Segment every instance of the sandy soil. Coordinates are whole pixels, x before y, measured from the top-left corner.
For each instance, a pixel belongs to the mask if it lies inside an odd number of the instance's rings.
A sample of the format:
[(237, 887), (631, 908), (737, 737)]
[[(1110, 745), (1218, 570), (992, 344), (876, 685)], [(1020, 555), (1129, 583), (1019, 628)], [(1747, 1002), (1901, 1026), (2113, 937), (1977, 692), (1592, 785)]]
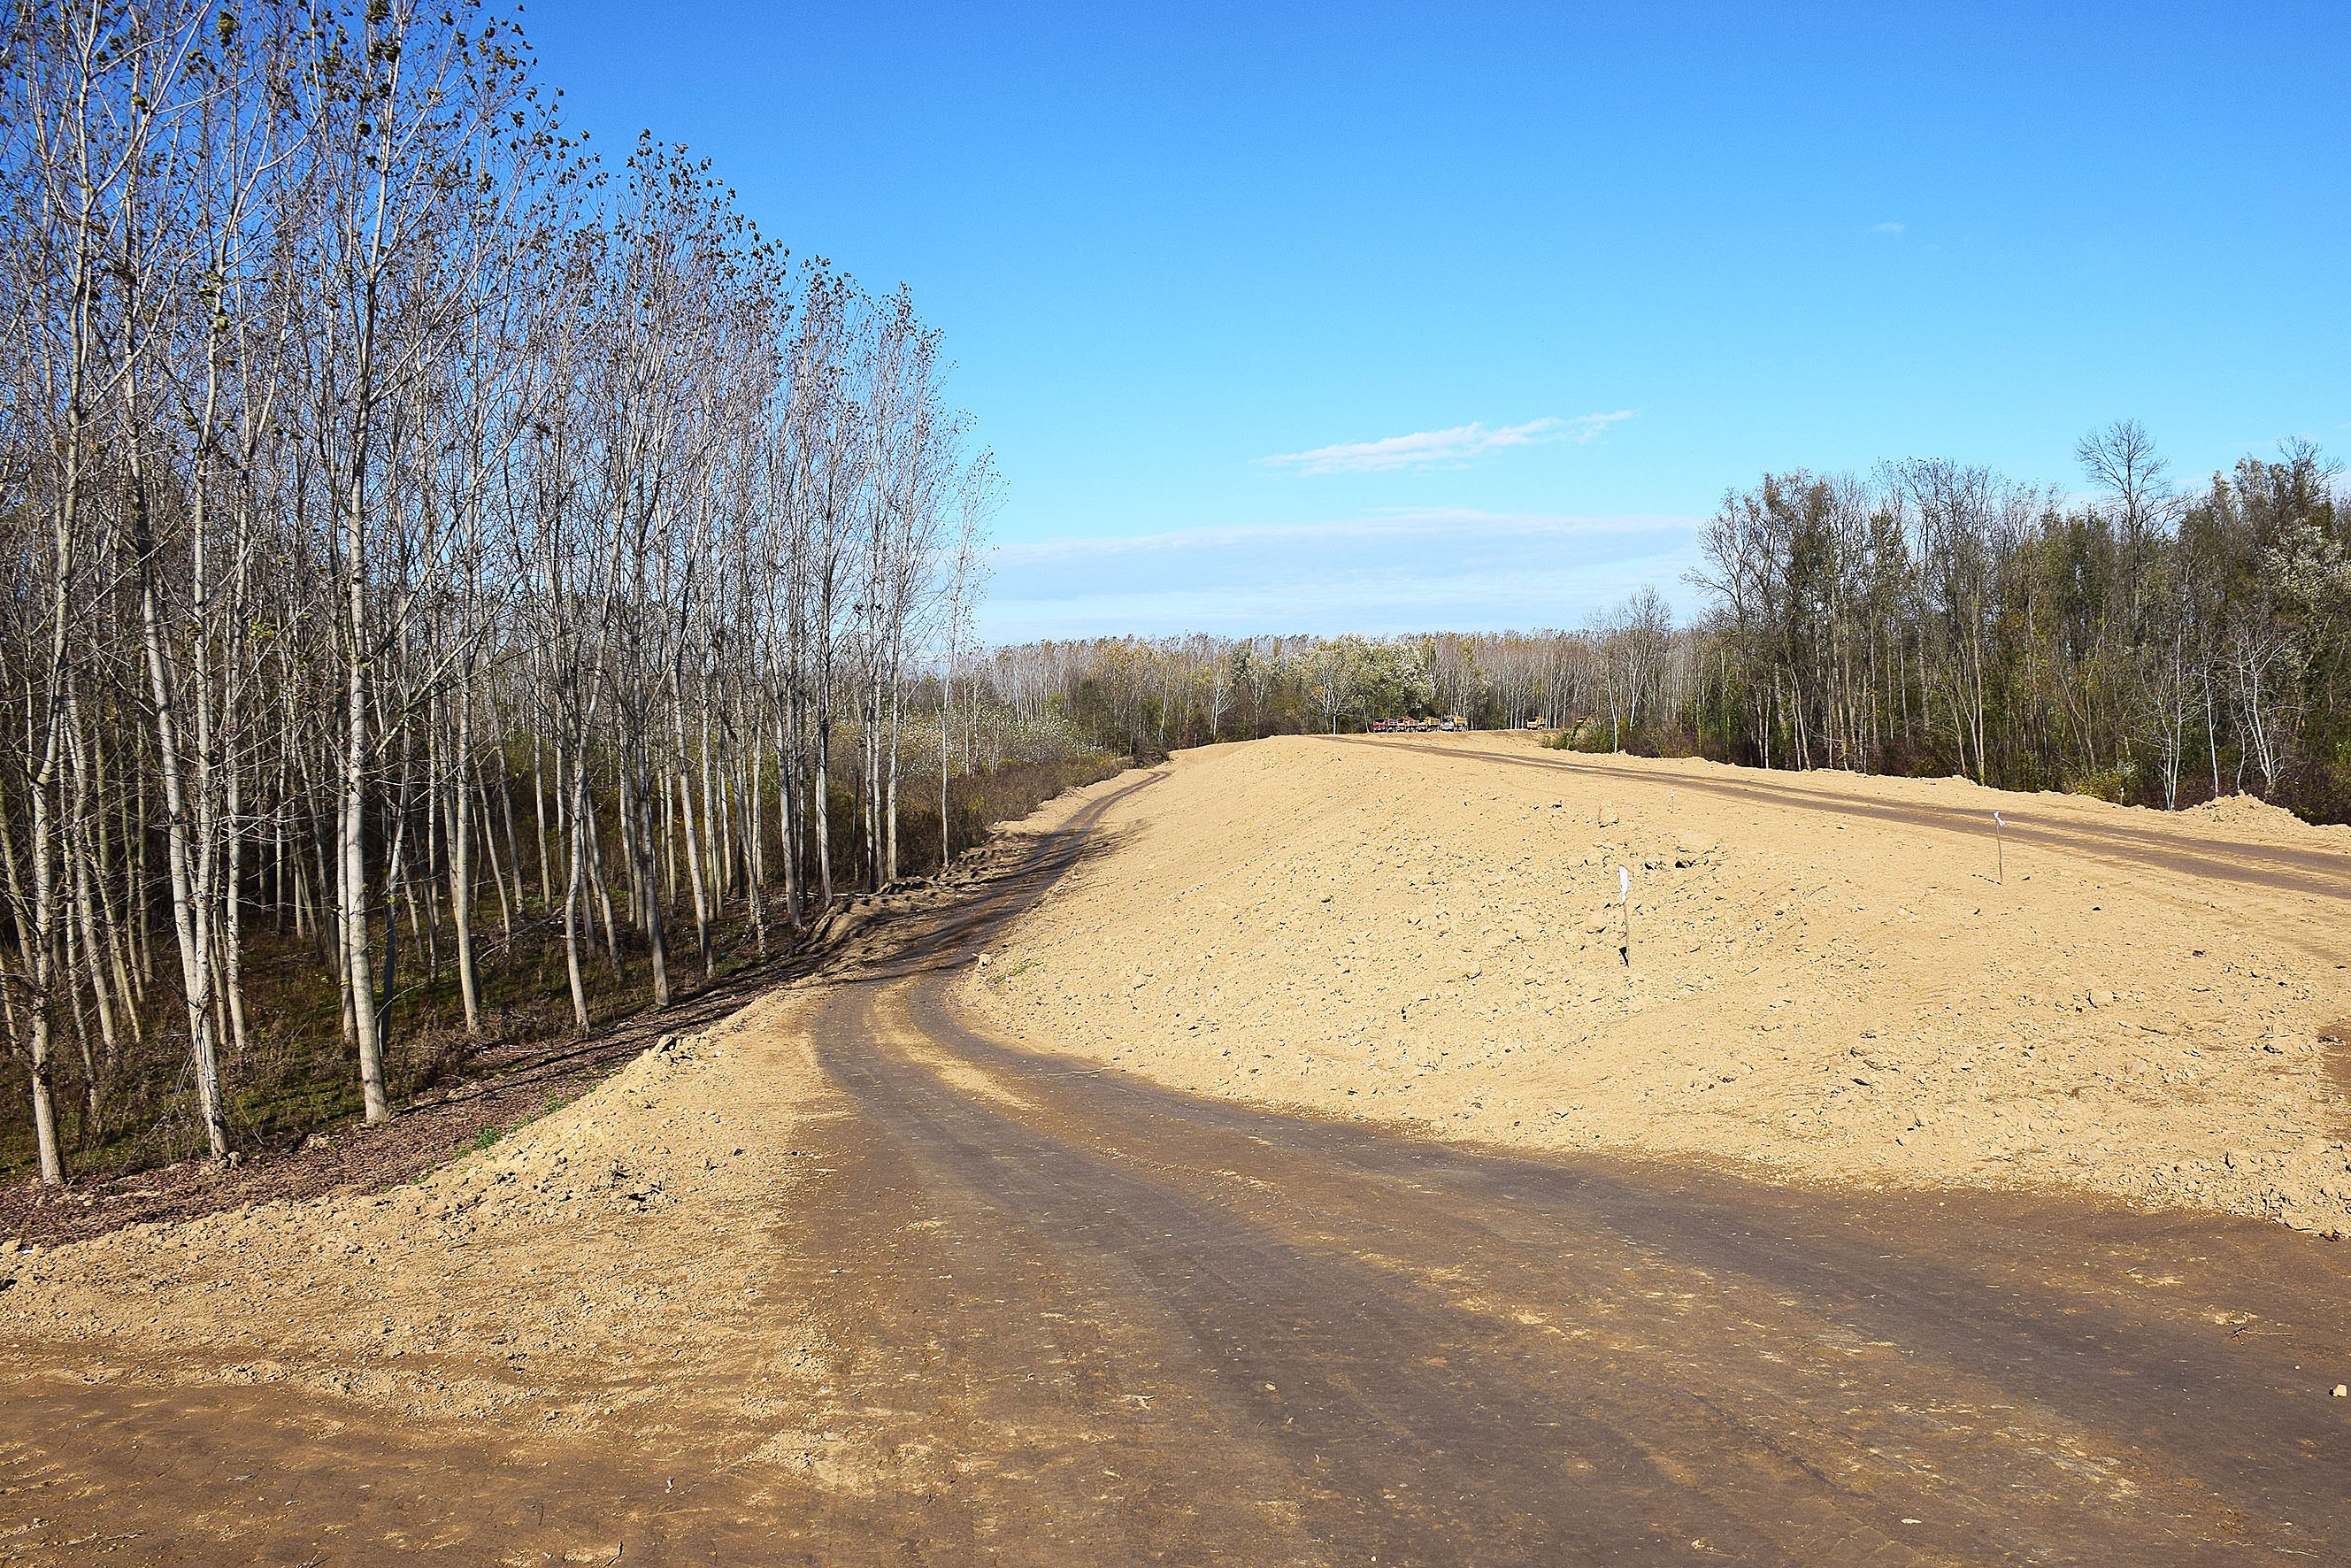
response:
[(0, 1187), (0, 1251), (8, 1240), (51, 1248), (138, 1225), (183, 1221), (230, 1209), (277, 1202), (378, 1193), (413, 1182), (559, 1103), (587, 1095), (666, 1034), (689, 1033), (726, 1019), (755, 998), (822, 967), (830, 955), (820, 949), (778, 957), (758, 968), (728, 976), (664, 1009), (650, 1009), (617, 1020), (585, 1039), (495, 1046), (465, 1064), (469, 1076), (398, 1106), (392, 1121), (368, 1128), (356, 1116), (314, 1132), (291, 1147), (252, 1149), (227, 1166), (199, 1160), (109, 1176), (78, 1175), (65, 1187), (47, 1190), (29, 1179)]
[[(749, 1451), (776, 1426), (755, 1418), (797, 1380), (806, 1354), (788, 1304), (761, 1299), (756, 1276), (762, 1233), (808, 1164), (793, 1134), (823, 1088), (793, 1019), (802, 997), (786, 991), (703, 1034), (668, 1037), (586, 1099), (561, 1107), (413, 1184), (379, 1195), (250, 1205), (180, 1225), (141, 1224), (64, 1248), (8, 1251), (0, 1365), (11, 1373), (112, 1382), (266, 1384), (351, 1398), (424, 1422), (469, 1421), (524, 1433), (628, 1416), (631, 1432), (660, 1429), (637, 1406), (656, 1390), (692, 1385), (699, 1364), (768, 1369), (730, 1402), (741, 1431), (717, 1435), (716, 1447)], [(729, 1254), (730, 1291), (716, 1291), (709, 1260)]]
[[(1107, 851), (1061, 883), (964, 983), (963, 1000), (1016, 1040), (1137, 1071), (1183, 1090), (1421, 1128), (1506, 1145), (1668, 1155), (1864, 1186), (2061, 1186), (2145, 1205), (2273, 1216), (2307, 1231), (2351, 1234), (2351, 1112), (2335, 1080), (2351, 997), (2351, 836), (2241, 800), (2170, 816), (2059, 795), (2002, 795), (1960, 781), (1748, 774), (1702, 762), (1577, 758), (1508, 734), (1393, 743), (1290, 738), (1179, 754), (1164, 782), (1119, 804), (1104, 821)], [(2016, 823), (1999, 862), (1989, 812)]]
[[(871, 1494), (877, 1460), (842, 1458), (840, 1382), (865, 1325), (841, 1314), (820, 1251), (803, 1243), (810, 1194), (827, 1181), (826, 1130), (850, 1114), (817, 1060), (811, 1020), (898, 946), (902, 923), (954, 915), (964, 885), (994, 863), (983, 849), (944, 887), (919, 886), (845, 904), (828, 924), (822, 971), (695, 1030), (666, 1035), (598, 1084), (543, 1083), (535, 1118), (394, 1186), (260, 1201), (37, 1244), (0, 1238), (0, 1404), (15, 1407), (0, 1431), (0, 1563), (319, 1561), (311, 1545), (335, 1541), (331, 1561), (375, 1561), (421, 1547), (495, 1550), (496, 1562), (613, 1561), (619, 1543), (678, 1533), (760, 1554), (808, 1528), (810, 1496)], [(408, 1117), (337, 1142), (407, 1144)]]

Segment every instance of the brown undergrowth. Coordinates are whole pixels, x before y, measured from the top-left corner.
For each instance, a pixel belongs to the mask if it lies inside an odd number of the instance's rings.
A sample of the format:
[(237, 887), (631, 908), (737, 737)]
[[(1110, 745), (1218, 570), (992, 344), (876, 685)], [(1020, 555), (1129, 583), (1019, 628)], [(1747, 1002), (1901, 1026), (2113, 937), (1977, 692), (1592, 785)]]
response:
[[(586, 969), (594, 1029), (583, 1035), (573, 1025), (558, 920), (533, 912), (508, 925), (485, 911), (478, 937), (485, 1027), (477, 1039), (465, 1033), (449, 937), (443, 933), (439, 966), (403, 924), (403, 973), (385, 1066), (398, 1115), (383, 1127), (362, 1128), (355, 1064), (343, 1040), (335, 989), (314, 946), (292, 936), (262, 932), (246, 963), (249, 1051), (224, 1062), (237, 1160), (225, 1166), (206, 1162), (183, 1061), (185, 1038), (166, 1027), (178, 993), (159, 983), (150, 998), (144, 1044), (127, 1049), (103, 1077), (108, 1092), (96, 1118), (70, 1074), (59, 1085), (72, 1182), (59, 1192), (30, 1183), (31, 1146), (23, 1063), (0, 1061), (0, 1173), (18, 1178), (0, 1189), (0, 1237), (51, 1243), (253, 1202), (396, 1186), (592, 1087), (663, 1034), (698, 1027), (826, 961), (825, 926), (796, 942), (775, 903), (765, 942), (739, 904), (712, 925), (712, 966), (705, 975), (696, 950), (691, 907), (669, 910), (674, 1005), (656, 1010), (646, 1000), (649, 963), (643, 936), (623, 931), (618, 959), (592, 955)], [(952, 818), (959, 860), (1002, 821), (1018, 821), (1057, 794), (1117, 773), (1123, 760), (1090, 758), (1008, 768), (958, 781)], [(938, 820), (910, 808), (902, 822), (901, 865), (936, 871)], [(841, 914), (858, 913), (861, 895), (842, 895)]]

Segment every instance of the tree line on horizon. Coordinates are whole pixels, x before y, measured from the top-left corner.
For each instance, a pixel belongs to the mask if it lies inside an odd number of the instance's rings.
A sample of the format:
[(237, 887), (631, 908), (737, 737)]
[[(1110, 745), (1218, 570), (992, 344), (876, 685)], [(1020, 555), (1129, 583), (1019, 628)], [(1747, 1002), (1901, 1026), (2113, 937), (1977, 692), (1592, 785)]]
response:
[(1901, 773), (1954, 773), (2010, 789), (2060, 789), (2168, 809), (2245, 792), (2327, 822), (2351, 814), (2351, 500), (2338, 489), (2343, 468), (2308, 442), (2289, 442), (2275, 459), (2249, 456), (2195, 489), (2175, 489), (2146, 430), (2125, 421), (2084, 439), (2077, 450), (2093, 493), (2085, 500), (1948, 460), (1889, 463), (1866, 480), (1791, 470), (1728, 497), (1702, 538), (1708, 609), (1692, 630), (1700, 648), (1694, 687), (1677, 723), (1692, 743), (1730, 761)]
[[(977, 832), (973, 811), (1021, 810), (1102, 760), (1064, 729), (961, 712), (995, 476), (946, 394), (942, 347), (903, 291), (875, 297), (823, 260), (796, 261), (755, 228), (709, 166), (645, 135), (611, 163), (567, 133), (511, 23), (435, 0), (21, 0), (0, 14), (0, 529), (8, 572), (0, 648), (0, 1019), (6, 1025), (10, 1158), (54, 1184), (68, 1166), (223, 1155), (350, 1111), (370, 1121), (478, 1047), (561, 1033), (708, 982), (728, 957), (787, 950), (841, 898), (938, 864)], [(947, 782), (994, 768), (1011, 795), (949, 800)]]
[(1068, 716), (1099, 745), (1148, 757), (1216, 739), (1368, 729), (1376, 717), (1459, 713), (1479, 727), (1559, 727), (1568, 745), (1780, 768), (1967, 777), (1997, 789), (2064, 790), (2172, 810), (2226, 794), (2250, 793), (2321, 822), (2351, 820), (2351, 508), (2337, 464), (2304, 442), (2178, 490), (2143, 427), (2122, 421), (2079, 444), (2089, 495), (2009, 480), (1984, 468), (1936, 459), (1888, 464), (1865, 479), (1790, 469), (1729, 494), (1701, 535), (1700, 612), (1680, 625), (1654, 585), (1573, 630), (1383, 637), (1102, 638), (995, 649), (987, 672), (1001, 701), (1021, 711)]

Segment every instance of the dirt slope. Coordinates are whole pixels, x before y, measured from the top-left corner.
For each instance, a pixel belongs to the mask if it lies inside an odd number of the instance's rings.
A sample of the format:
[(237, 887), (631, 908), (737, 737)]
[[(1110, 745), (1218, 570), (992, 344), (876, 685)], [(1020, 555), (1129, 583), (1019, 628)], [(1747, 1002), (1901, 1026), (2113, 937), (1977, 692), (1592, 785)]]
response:
[[(597, 1092), (412, 1185), (378, 1196), (253, 1205), (179, 1225), (141, 1224), (87, 1242), (0, 1256), (0, 1377), (10, 1401), (57, 1398), (119, 1475), (59, 1472), (0, 1443), (0, 1510), (46, 1547), (117, 1538), (132, 1561), (277, 1561), (298, 1503), (311, 1511), (299, 1528), (332, 1531), (351, 1514), (355, 1485), (466, 1488), (466, 1477), (429, 1475), (442, 1457), (487, 1446), (502, 1466), (531, 1469), (551, 1454), (593, 1452), (601, 1470), (572, 1484), (590, 1490), (677, 1465), (805, 1468), (794, 1434), (823, 1365), (822, 1333), (761, 1270), (762, 1236), (810, 1164), (799, 1143), (823, 1085), (793, 1024), (802, 998), (786, 992), (712, 1030), (649, 1051)], [(269, 1459), (243, 1458), (245, 1488), (223, 1483), (236, 1461), (187, 1459), (206, 1512), (177, 1519), (141, 1511), (167, 1490), (164, 1468), (139, 1458), (172, 1452), (178, 1420), (189, 1448), (215, 1437), (243, 1446), (262, 1425), (284, 1433)], [(492, 1532), (534, 1563), (576, 1550), (611, 1556), (616, 1522), (545, 1511), (536, 1525)], [(388, 1419), (400, 1436), (387, 1453), (332, 1446), (337, 1430), (373, 1433)], [(395, 1529), (376, 1546), (449, 1544), (460, 1537), (407, 1538)], [(110, 1386), (113, 1403), (89, 1406), (75, 1385)], [(704, 1397), (702, 1385), (724, 1377), (724, 1397)], [(80, 1560), (36, 1549), (24, 1561)], [(326, 1446), (289, 1458), (287, 1443)], [(246, 1492), (282, 1488), (259, 1506)]]
[[(1186, 1090), (1430, 1128), (1504, 1145), (1694, 1156), (1855, 1184), (2058, 1185), (2146, 1204), (2269, 1215), (2321, 1233), (2351, 1229), (2350, 1111), (2335, 1082), (2336, 1022), (2351, 1013), (2351, 837), (2243, 801), (2170, 817), (2062, 796), (2004, 796), (1959, 781), (1747, 774), (1705, 763), (1572, 758), (1510, 735), (1404, 743), (1289, 738), (1179, 755), (1165, 782), (1119, 805), (1104, 822), (1110, 850), (1061, 885), (966, 983), (965, 1000), (1017, 1040), (1134, 1070)], [(1995, 807), (2012, 823), (2002, 863), (1990, 830)]]

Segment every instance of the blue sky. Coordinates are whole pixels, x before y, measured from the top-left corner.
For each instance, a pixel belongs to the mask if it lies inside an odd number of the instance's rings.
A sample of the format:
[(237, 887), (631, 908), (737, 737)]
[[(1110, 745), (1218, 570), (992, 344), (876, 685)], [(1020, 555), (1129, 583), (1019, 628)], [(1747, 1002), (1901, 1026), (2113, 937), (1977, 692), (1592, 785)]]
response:
[(541, 5), (523, 18), (574, 125), (615, 150), (643, 128), (710, 155), (767, 231), (881, 287), (905, 281), (956, 361), (955, 389), (1008, 481), (986, 632), (1000, 640), (1113, 632), (1369, 631), (1561, 625), (1650, 580), (1687, 610), (1694, 530), (1726, 489), (1771, 468), (1865, 469), (1882, 458), (1945, 455), (2070, 485), (2074, 440), (2115, 417), (2142, 419), (2188, 480), (2298, 434), (2351, 453), (2351, 4), (1771, 5)]

